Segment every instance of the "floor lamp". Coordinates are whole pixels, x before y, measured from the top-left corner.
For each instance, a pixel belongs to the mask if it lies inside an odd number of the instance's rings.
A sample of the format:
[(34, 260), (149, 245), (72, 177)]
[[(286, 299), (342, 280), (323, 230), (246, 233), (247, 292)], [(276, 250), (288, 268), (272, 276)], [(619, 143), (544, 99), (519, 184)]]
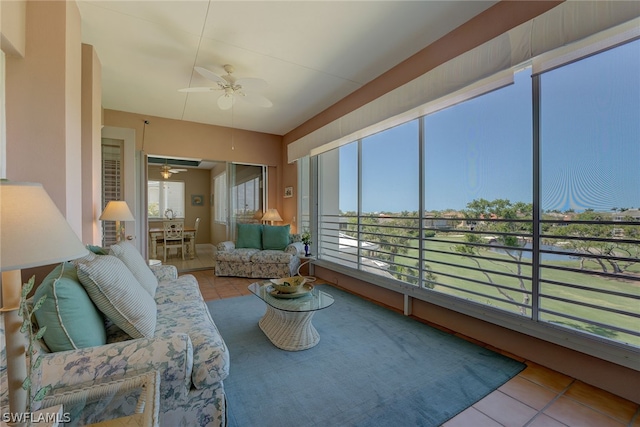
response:
[(0, 180), (0, 259), (2, 307), (4, 318), (8, 385), (9, 409), (12, 414), (20, 414), (25, 413), (28, 396), (22, 386), (27, 374), (25, 335), (19, 331), (23, 321), (18, 314), (22, 286), (21, 269), (47, 265), (78, 258), (86, 254), (87, 250), (41, 185), (37, 183), (23, 183)]
[(109, 201), (107, 205), (98, 220), (107, 221), (115, 221), (116, 229), (116, 243), (124, 239), (124, 227), (121, 227), (120, 221), (134, 221), (135, 219), (125, 201)]

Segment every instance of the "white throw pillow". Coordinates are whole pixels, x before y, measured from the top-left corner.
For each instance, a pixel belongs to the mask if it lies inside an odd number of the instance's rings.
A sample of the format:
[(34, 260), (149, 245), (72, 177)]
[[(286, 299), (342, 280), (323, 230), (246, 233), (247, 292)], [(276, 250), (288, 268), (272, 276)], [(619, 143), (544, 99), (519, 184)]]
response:
[(102, 313), (124, 331), (133, 338), (150, 338), (154, 335), (156, 324), (157, 308), (154, 299), (140, 284), (131, 271), (127, 268), (125, 264), (116, 257), (111, 255), (102, 255), (91, 260), (83, 259), (77, 260), (77, 271), (80, 281), (87, 291), (91, 299)]
[(157, 279), (142, 256), (132, 244), (126, 241), (123, 241), (111, 246), (110, 251), (112, 255), (114, 255), (125, 264), (145, 290), (154, 298), (158, 284)]

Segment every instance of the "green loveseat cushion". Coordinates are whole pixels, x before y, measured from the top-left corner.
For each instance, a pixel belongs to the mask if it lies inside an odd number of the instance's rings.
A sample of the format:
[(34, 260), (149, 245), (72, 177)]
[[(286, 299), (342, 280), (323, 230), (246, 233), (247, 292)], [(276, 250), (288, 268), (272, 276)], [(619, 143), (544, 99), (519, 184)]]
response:
[(262, 234), (262, 248), (265, 250), (284, 250), (290, 242), (290, 225), (279, 226), (265, 225), (264, 224)]
[(237, 231), (236, 248), (245, 248), (262, 249), (262, 230), (263, 226), (260, 224), (237, 224)]

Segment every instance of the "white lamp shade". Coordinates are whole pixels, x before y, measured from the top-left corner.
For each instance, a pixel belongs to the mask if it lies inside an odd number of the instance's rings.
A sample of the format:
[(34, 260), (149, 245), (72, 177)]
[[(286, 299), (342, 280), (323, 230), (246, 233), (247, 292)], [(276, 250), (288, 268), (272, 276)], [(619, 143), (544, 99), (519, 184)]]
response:
[(134, 221), (135, 219), (125, 201), (109, 201), (107, 205), (98, 220), (117, 221)]
[(46, 265), (79, 258), (88, 252), (80, 240), (44, 189), (41, 184), (20, 182), (0, 181), (0, 271), (7, 271)]
[(283, 221), (280, 215), (277, 210), (278, 209), (268, 209), (262, 218), (262, 221)]

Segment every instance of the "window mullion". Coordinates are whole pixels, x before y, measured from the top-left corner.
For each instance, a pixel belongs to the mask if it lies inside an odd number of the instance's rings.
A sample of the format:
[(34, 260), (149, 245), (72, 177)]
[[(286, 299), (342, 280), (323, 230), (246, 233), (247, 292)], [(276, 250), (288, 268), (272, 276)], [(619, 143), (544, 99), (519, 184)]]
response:
[(532, 281), (531, 285), (532, 289), (531, 314), (532, 320), (538, 321), (539, 317), (540, 297), (540, 266), (541, 204), (540, 177), (540, 104), (541, 97), (540, 90), (540, 76), (536, 75), (532, 77), (532, 116), (533, 145), (533, 162), (532, 169), (533, 175), (532, 226)]
[(357, 248), (356, 252), (357, 256), (356, 262), (358, 271), (362, 269), (362, 242), (361, 231), (362, 203), (362, 169), (363, 171), (362, 162), (362, 139), (359, 139), (357, 143), (357, 166), (358, 170), (357, 175), (357, 227), (356, 226), (357, 234)]
[(425, 150), (425, 138), (424, 117), (419, 119), (418, 136), (418, 151), (419, 165), (418, 169), (419, 173), (419, 184), (418, 182), (419, 200), (418, 204), (419, 208), (418, 217), (419, 222), (418, 229), (418, 281), (418, 285), (421, 289), (424, 284), (424, 271), (423, 267), (425, 263), (424, 256), (424, 236), (425, 196), (424, 192), (425, 166), (424, 156)]

